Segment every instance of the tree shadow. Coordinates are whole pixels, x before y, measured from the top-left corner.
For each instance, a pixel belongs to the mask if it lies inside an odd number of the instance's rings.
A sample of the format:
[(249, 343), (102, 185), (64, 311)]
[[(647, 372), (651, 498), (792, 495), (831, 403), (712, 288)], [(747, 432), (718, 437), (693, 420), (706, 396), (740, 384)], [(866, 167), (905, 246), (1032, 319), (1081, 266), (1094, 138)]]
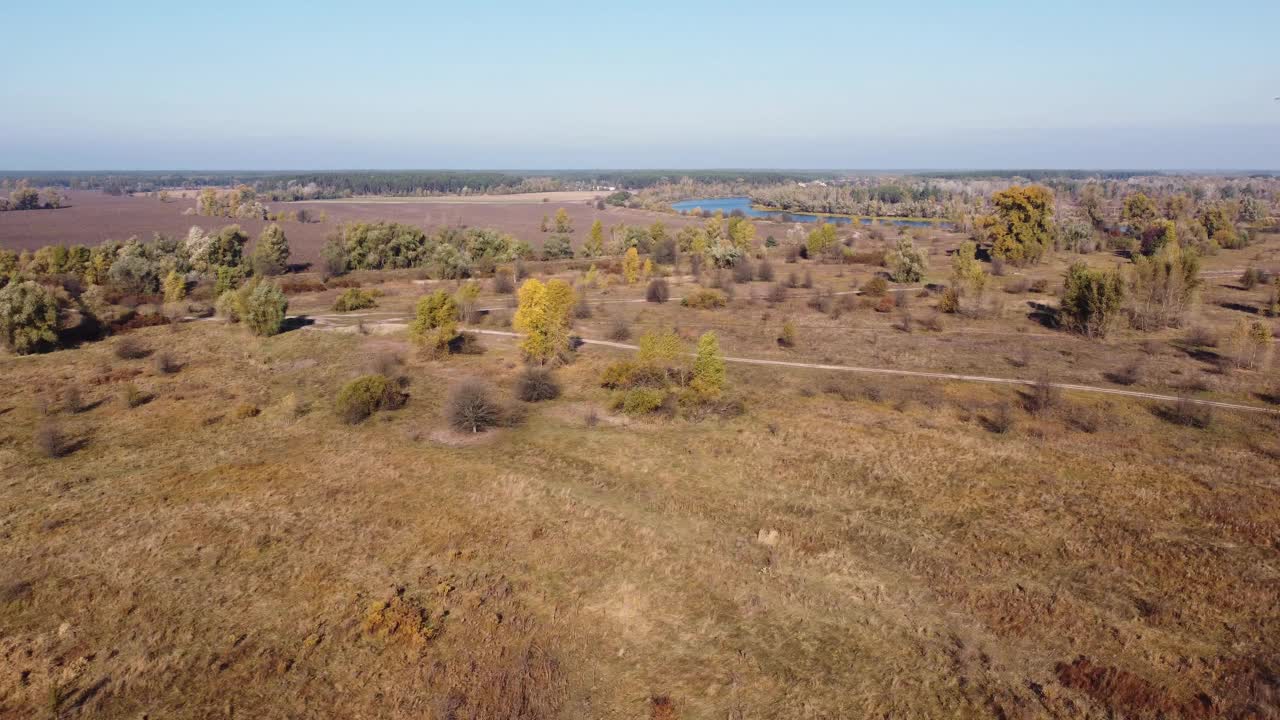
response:
[(1223, 302), (1218, 305), (1225, 309), (1243, 312), (1254, 315), (1261, 314), (1257, 307), (1234, 302)]
[(287, 317), (281, 325), (280, 334), (311, 326), (315, 324), (315, 320), (304, 315)]
[(1048, 329), (1060, 329), (1062, 325), (1060, 312), (1058, 308), (1033, 300), (1026, 302), (1031, 309), (1027, 316), (1031, 320)]

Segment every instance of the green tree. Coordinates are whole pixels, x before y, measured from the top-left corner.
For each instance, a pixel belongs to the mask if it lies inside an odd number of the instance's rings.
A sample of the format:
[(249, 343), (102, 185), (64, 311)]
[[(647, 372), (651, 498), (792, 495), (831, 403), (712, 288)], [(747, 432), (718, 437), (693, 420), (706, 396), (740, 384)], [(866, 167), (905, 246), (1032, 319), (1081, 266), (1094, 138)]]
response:
[(672, 364), (681, 353), (681, 341), (679, 335), (672, 330), (647, 332), (639, 338), (636, 362), (642, 365), (664, 369)]
[(287, 312), (288, 300), (277, 284), (264, 282), (259, 284), (248, 294), (243, 321), (255, 335), (270, 336), (277, 334), (281, 331)]
[(725, 362), (719, 347), (717, 335), (712, 331), (708, 331), (699, 338), (690, 383), (691, 388), (701, 396), (709, 399), (718, 397), (723, 391), (725, 383)]
[(59, 311), (57, 299), (50, 290), (32, 281), (10, 283), (0, 290), (0, 339), (6, 347), (16, 354), (26, 354), (51, 350), (58, 342), (58, 323)]
[(282, 228), (274, 223), (264, 228), (257, 241), (252, 258), (253, 269), (255, 274), (265, 276), (283, 274), (288, 268), (288, 261), (291, 253), (288, 241)]
[(1122, 221), (1126, 226), (1126, 231), (1131, 237), (1138, 238), (1152, 225), (1159, 216), (1158, 209), (1155, 202), (1144, 193), (1139, 192), (1126, 197), (1124, 203), (1122, 214)]
[(899, 238), (894, 249), (886, 253), (885, 260), (886, 266), (890, 268), (891, 274), (896, 283), (911, 283), (918, 282), (922, 279), (927, 268), (927, 261), (923, 254), (915, 248), (910, 237), (903, 236)]
[(545, 284), (531, 277), (523, 283), (518, 293), (518, 307), (513, 320), (513, 328), (526, 334), (519, 345), (527, 358), (543, 364), (561, 355), (569, 349), (569, 330), (572, 309), (575, 301), (575, 295), (571, 286), (563, 280), (552, 280)]
[(243, 249), (249, 238), (238, 225), (230, 225), (222, 228), (217, 235), (208, 246), (206, 261), (210, 267), (222, 266), (235, 267), (240, 266), (243, 258)]
[(1054, 234), (1053, 220), (1054, 204), (1052, 192), (1044, 186), (1014, 186), (994, 194), (991, 199), (997, 213), (986, 221), (993, 244), (992, 256), (1015, 263), (1038, 262), (1051, 245)]
[(961, 244), (955, 252), (952, 262), (952, 284), (960, 292), (968, 292), (979, 295), (985, 287), (989, 277), (976, 258), (976, 244), (970, 241)]
[(1158, 253), (1167, 247), (1178, 245), (1178, 240), (1175, 223), (1170, 220), (1155, 220), (1141, 234), (1141, 251), (1143, 255), (1151, 256)]
[(1194, 302), (1201, 282), (1199, 277), (1200, 263), (1198, 256), (1193, 250), (1182, 251), (1175, 240), (1152, 256), (1136, 256), (1130, 286), (1133, 324), (1140, 329), (1150, 330), (1179, 326)]
[(835, 246), (837, 240), (836, 225), (824, 222), (808, 234), (806, 245), (809, 258), (815, 258)]
[(1118, 272), (1106, 272), (1089, 269), (1083, 262), (1076, 262), (1070, 266), (1066, 274), (1060, 314), (1068, 328), (1091, 337), (1103, 337), (1115, 323), (1124, 298), (1123, 283)]
[(414, 321), (410, 324), (410, 337), (427, 352), (445, 352), (458, 336), (457, 324), (458, 316), (457, 306), (453, 298), (444, 290), (440, 289), (421, 298), (417, 303)]

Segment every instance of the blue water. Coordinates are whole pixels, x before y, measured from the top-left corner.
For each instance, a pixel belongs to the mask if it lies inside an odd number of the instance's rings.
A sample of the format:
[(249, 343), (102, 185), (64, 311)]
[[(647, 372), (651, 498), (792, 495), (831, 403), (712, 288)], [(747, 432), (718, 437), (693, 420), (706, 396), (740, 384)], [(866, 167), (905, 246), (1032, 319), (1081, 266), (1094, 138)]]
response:
[[(748, 217), (767, 218), (782, 215), (780, 211), (766, 212), (753, 208), (749, 198), (744, 197), (699, 199), (676, 202), (671, 205), (678, 212), (690, 211), (698, 209), (714, 213), (718, 210), (727, 215), (738, 209)], [(793, 222), (829, 222), (837, 224), (847, 224), (853, 221), (853, 218), (839, 216), (824, 216), (802, 213), (786, 213)], [(880, 223), (911, 227), (935, 227), (938, 223), (916, 220), (880, 219)], [(859, 218), (858, 221), (863, 225), (871, 225), (874, 220), (867, 218)]]

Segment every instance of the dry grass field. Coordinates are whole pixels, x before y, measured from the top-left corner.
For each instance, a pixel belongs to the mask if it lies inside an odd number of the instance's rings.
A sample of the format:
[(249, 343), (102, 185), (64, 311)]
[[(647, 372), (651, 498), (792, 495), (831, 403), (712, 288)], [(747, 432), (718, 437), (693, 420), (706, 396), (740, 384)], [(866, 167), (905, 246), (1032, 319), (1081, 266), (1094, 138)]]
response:
[[(299, 328), (265, 340), (218, 321), (193, 321), (130, 333), (151, 355), (124, 360), (114, 351), (121, 338), (40, 356), (0, 359), (0, 717), (783, 718), (1271, 718), (1280, 713), (1280, 444), (1271, 369), (1226, 370), (1214, 350), (1187, 343), (1184, 330), (1084, 340), (1037, 323), (1037, 304), (1054, 305), (1062, 261), (994, 280), (997, 309), (983, 319), (934, 318), (936, 298), (899, 286), (909, 312), (877, 312), (852, 291), (871, 276), (871, 267), (774, 264), (779, 280), (808, 271), (814, 282), (770, 301), (768, 282), (737, 283), (728, 309), (702, 310), (642, 302), (643, 287), (614, 284), (590, 291), (592, 311), (573, 331), (589, 340), (674, 326), (687, 340), (715, 328), (727, 356), (1046, 380), (1242, 403), (1265, 411), (1215, 410), (1200, 426), (1180, 422), (1173, 404), (1071, 390), (1037, 402), (1034, 388), (730, 363), (728, 379), (747, 411), (725, 419), (637, 419), (613, 413), (599, 376), (627, 351), (587, 344), (558, 374), (565, 394), (549, 403), (518, 403), (512, 388), (522, 363), (512, 338), (480, 334), (481, 353), (426, 360), (410, 347), (402, 327), (417, 296), (438, 284), (403, 273), (354, 273), (353, 278), (384, 292), (375, 311), (333, 313), (336, 289), (293, 295), (289, 312), (306, 318)], [(1207, 259), (1204, 298), (1191, 324), (1223, 329), (1266, 292), (1235, 287), (1242, 266), (1276, 267), (1274, 239)], [(408, 404), (351, 427), (335, 417), (333, 399), (344, 382), (374, 369), (405, 377)], [(486, 434), (455, 433), (441, 417), (445, 394), (467, 377), (488, 381), (511, 410), (506, 426)], [(510, 299), (485, 285), (475, 329), (508, 330)], [(932, 279), (942, 279), (953, 236), (932, 239)], [(52, 428), (60, 434), (61, 458), (38, 451)], [(794, 348), (775, 342), (784, 319), (798, 328)], [(673, 299), (689, 292), (693, 279), (674, 277)], [(1043, 277), (1043, 294), (1020, 287)]]

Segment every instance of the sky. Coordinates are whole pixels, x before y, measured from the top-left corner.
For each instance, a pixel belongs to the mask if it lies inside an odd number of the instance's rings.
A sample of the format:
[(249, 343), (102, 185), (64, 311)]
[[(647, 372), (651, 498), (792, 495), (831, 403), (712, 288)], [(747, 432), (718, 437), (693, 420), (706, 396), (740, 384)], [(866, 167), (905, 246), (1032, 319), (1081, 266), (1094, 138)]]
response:
[(0, 170), (168, 169), (539, 168), (739, 168), (922, 169), (967, 168), (1280, 169), (1280, 3), (1274, 0), (1129, 2), (1080, 2), (916, 0), (912, 2), (571, 2), (474, 0), (448, 2), (120, 2), (11, 3), (0, 28)]

